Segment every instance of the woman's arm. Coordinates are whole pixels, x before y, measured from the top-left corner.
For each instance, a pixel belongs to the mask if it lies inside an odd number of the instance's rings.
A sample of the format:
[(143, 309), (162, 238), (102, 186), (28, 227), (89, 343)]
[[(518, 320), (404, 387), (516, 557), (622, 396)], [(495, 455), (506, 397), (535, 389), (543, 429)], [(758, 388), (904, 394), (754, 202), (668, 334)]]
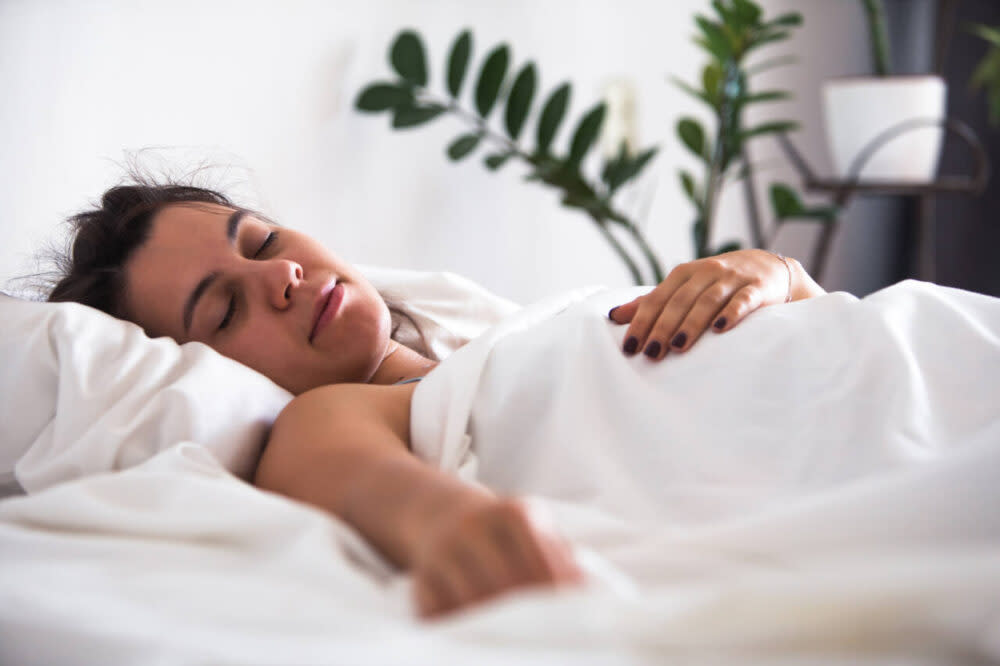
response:
[(658, 286), (648, 293), (613, 309), (608, 316), (618, 324), (630, 324), (625, 336), (624, 351), (629, 354), (641, 351), (654, 360), (661, 360), (669, 351), (680, 352), (688, 350), (708, 328), (718, 333), (728, 331), (741, 322), (747, 315), (761, 307), (791, 300), (801, 300), (826, 293), (808, 274), (797, 260), (788, 257), (784, 261), (776, 255), (763, 250), (747, 249), (723, 254), (678, 265)]
[(415, 600), (422, 615), (428, 616), (446, 612), (519, 586), (543, 583), (572, 582), (581, 576), (565, 545), (538, 526), (521, 503), (466, 484), (418, 460), (409, 452), (409, 406), (413, 385), (393, 387), (346, 384), (317, 388), (294, 399), (277, 418), (255, 476), (254, 485), (324, 508), (353, 526), (395, 565), (413, 571)]

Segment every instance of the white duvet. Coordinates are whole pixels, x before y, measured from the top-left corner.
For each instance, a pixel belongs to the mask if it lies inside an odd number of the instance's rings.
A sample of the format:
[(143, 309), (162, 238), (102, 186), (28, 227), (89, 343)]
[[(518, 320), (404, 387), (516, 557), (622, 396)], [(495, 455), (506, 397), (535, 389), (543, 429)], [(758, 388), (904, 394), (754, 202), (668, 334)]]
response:
[(181, 443), (132, 470), (65, 483), (33, 496), (0, 502), (0, 664), (136, 663), (601, 663), (878, 663), (1000, 660), (1000, 404), (1000, 300), (909, 281), (859, 301), (843, 293), (764, 309), (724, 336), (708, 333), (691, 351), (656, 364), (618, 352), (625, 329), (605, 320), (606, 309), (636, 295), (635, 290), (580, 291), (525, 309), (458, 351), (429, 374), (414, 393), (412, 428), (416, 453), (441, 468), (506, 492), (527, 493), (576, 546), (594, 582), (575, 590), (518, 594), (430, 627), (417, 625), (407, 605), (407, 584), (351, 531), (323, 513), (254, 489), (231, 476), (197, 443)]

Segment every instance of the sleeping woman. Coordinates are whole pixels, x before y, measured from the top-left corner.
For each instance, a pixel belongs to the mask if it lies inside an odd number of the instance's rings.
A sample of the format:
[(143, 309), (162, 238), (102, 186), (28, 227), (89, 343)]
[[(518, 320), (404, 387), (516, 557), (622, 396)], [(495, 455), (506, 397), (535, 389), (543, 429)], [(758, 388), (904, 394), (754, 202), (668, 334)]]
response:
[[(254, 476), (256, 486), (323, 508), (350, 524), (395, 565), (412, 573), (416, 606), (424, 617), (446, 613), (523, 586), (573, 584), (582, 578), (568, 545), (530, 512), (510, 487), (492, 490), (465, 482), (423, 459), (414, 444), (415, 393), (429, 388), (438, 362), (392, 339), (390, 307), (357, 270), (305, 234), (280, 226), (213, 191), (185, 186), (140, 184), (115, 187), (104, 194), (100, 207), (75, 215), (72, 251), (49, 300), (80, 302), (141, 325), (150, 336), (168, 336), (180, 343), (197, 340), (258, 371), (296, 395), (277, 418)], [(592, 318), (594, 327), (617, 330), (613, 364), (633, 373), (614, 375), (605, 391), (633, 394), (640, 405), (649, 368), (676, 366), (680, 377), (694, 345), (725, 345), (724, 335), (763, 307), (825, 294), (796, 261), (759, 250), (743, 250), (679, 265), (659, 285)], [(795, 382), (788, 369), (772, 368), (775, 380)], [(720, 390), (734, 373), (711, 379)], [(534, 400), (561, 410), (562, 402)], [(525, 431), (542, 426), (542, 420), (525, 424)], [(623, 422), (622, 438), (635, 439)], [(587, 366), (586, 348), (576, 356)], [(718, 406), (721, 420), (729, 407)], [(642, 427), (656, 428), (655, 418)]]

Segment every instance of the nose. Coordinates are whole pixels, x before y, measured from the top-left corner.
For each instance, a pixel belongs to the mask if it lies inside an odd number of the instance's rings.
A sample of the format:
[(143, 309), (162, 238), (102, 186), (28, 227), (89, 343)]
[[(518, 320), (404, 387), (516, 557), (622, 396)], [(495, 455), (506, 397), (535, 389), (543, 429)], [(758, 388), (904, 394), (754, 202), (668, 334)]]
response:
[(302, 283), (304, 274), (302, 268), (297, 262), (286, 259), (273, 259), (271, 260), (257, 263), (262, 269), (265, 292), (269, 303), (277, 309), (282, 310), (287, 309), (291, 303), (293, 294)]

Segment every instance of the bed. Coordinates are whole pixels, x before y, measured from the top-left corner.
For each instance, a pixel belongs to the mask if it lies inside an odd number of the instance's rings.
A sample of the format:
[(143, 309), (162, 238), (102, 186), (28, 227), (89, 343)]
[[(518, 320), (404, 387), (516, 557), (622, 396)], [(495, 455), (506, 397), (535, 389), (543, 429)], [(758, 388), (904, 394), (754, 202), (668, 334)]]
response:
[[(265, 378), (201, 345), (148, 339), (138, 328), (78, 305), (33, 303), (0, 296), (0, 387), (0, 482), (7, 497), (0, 502), (0, 664), (379, 664), (558, 663), (591, 664), (732, 663), (976, 663), (1000, 660), (1000, 429), (991, 391), (999, 367), (997, 353), (1000, 319), (967, 320), (970, 312), (991, 306), (980, 297), (910, 282), (906, 294), (929, 295), (941, 302), (940, 327), (919, 339), (928, 345), (963, 324), (979, 345), (951, 336), (959, 355), (980, 365), (968, 388), (978, 390), (975, 435), (943, 452), (911, 451), (904, 464), (887, 465), (872, 474), (737, 517), (719, 514), (702, 521), (639, 511), (627, 503), (573, 501), (572, 495), (533, 496), (527, 501), (571, 541), (589, 582), (576, 589), (522, 591), (430, 624), (417, 620), (409, 603), (409, 582), (347, 525), (325, 513), (247, 484), (270, 423), (291, 396)], [(456, 275), (365, 268), (377, 288), (403, 299), (437, 357), (454, 359), (423, 391), (425, 421), (423, 457), (473, 482), (482, 481), (488, 461), (469, 454), (466, 420), (474, 400), (434, 404), (431, 396), (450, 392), (468, 398), (468, 382), (482, 382), (490, 354), (518, 339), (500, 332), (522, 331), (581, 305), (599, 307), (623, 295), (587, 288), (523, 309)], [(793, 304), (761, 313), (760, 327), (780, 325)], [(911, 301), (896, 298), (892, 307), (904, 323)], [(852, 297), (831, 294), (847, 308)], [(818, 341), (817, 353), (832, 353)]]

